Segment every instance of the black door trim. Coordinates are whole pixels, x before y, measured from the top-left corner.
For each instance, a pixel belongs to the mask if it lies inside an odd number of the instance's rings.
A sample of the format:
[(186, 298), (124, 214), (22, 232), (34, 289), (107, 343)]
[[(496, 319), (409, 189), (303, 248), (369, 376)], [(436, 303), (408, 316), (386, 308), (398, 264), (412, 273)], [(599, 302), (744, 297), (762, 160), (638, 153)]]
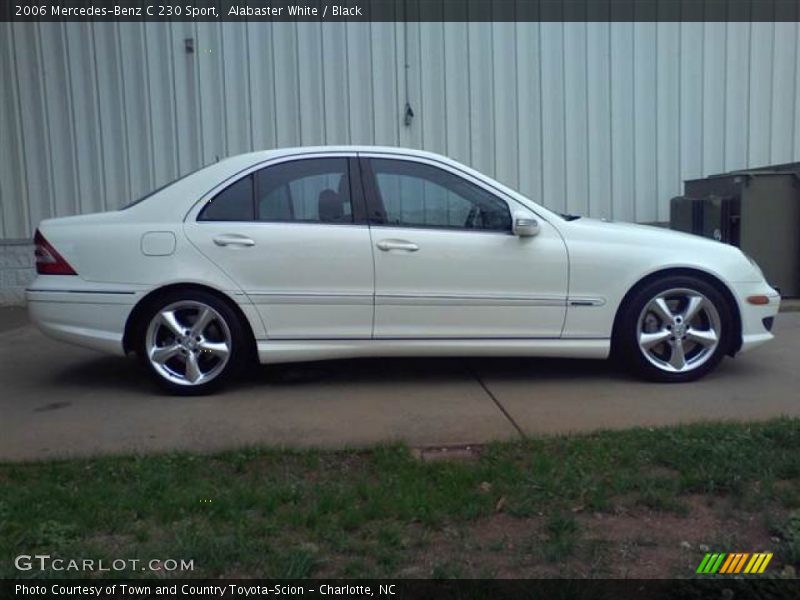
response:
[(363, 177), (357, 156), (348, 156), (348, 171), (353, 217), (353, 224), (367, 224), (368, 204), (363, 183)]
[(366, 206), (367, 221), (369, 225), (386, 225), (386, 213), (380, 192), (377, 186), (374, 173), (371, 166), (369, 158), (359, 157), (358, 161), (360, 168)]

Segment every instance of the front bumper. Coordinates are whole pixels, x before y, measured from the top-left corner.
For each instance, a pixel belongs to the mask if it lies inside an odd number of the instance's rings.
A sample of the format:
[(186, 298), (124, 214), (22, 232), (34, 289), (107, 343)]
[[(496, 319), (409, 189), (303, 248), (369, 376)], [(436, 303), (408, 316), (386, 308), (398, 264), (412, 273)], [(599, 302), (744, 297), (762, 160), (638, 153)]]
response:
[[(744, 352), (756, 347), (774, 338), (771, 329), (772, 321), (779, 311), (780, 303), (780, 294), (765, 282), (733, 283), (733, 291), (738, 304), (741, 318), (741, 331), (742, 337), (739, 352)], [(763, 295), (768, 297), (770, 303), (761, 305), (754, 305), (747, 302), (747, 297), (756, 295)]]

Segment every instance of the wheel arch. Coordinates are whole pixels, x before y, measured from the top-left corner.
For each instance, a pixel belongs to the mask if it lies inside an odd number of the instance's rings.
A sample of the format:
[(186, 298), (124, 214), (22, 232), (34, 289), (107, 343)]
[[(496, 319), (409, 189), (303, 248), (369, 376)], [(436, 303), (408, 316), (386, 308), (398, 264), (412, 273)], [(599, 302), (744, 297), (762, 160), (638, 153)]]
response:
[(663, 269), (650, 273), (640, 279), (629, 288), (617, 307), (612, 330), (612, 353), (616, 344), (617, 334), (619, 329), (621, 315), (633, 296), (643, 287), (661, 278), (673, 276), (692, 276), (702, 280), (712, 286), (720, 292), (728, 304), (734, 321), (732, 324), (734, 335), (732, 346), (727, 350), (728, 355), (733, 356), (739, 351), (742, 343), (742, 325), (739, 306), (729, 286), (718, 277), (706, 271), (700, 269), (688, 267), (680, 267)]
[(256, 356), (256, 347), (255, 336), (250, 322), (238, 304), (227, 294), (211, 286), (195, 283), (172, 283), (152, 290), (139, 300), (130, 313), (126, 321), (123, 336), (123, 349), (126, 354), (134, 351), (137, 344), (137, 325), (145, 313), (163, 296), (174, 291), (200, 291), (211, 294), (229, 306), (240, 320), (247, 336), (250, 346), (250, 352), (252, 356)]

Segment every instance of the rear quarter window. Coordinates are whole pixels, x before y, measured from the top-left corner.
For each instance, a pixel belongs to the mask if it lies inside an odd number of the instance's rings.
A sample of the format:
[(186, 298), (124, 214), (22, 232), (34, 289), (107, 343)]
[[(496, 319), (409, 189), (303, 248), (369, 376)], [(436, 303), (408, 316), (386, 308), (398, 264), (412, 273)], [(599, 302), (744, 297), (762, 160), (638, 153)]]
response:
[(254, 221), (253, 184), (253, 175), (248, 175), (217, 194), (203, 209), (198, 217), (198, 221)]

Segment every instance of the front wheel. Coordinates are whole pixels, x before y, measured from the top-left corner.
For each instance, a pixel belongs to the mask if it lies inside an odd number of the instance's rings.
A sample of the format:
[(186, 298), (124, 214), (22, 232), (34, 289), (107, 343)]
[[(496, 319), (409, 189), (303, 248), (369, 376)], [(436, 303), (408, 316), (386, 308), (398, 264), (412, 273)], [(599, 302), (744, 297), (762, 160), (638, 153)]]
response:
[(623, 309), (615, 339), (623, 359), (635, 372), (649, 379), (664, 382), (684, 382), (698, 379), (714, 369), (724, 356), (731, 344), (733, 319), (730, 306), (722, 294), (713, 286), (701, 279), (689, 276), (675, 276), (651, 283), (635, 293)]
[(181, 395), (193, 395), (207, 393), (217, 388), (240, 368), (246, 340), (241, 321), (229, 306), (212, 294), (200, 291), (173, 292), (152, 306), (141, 325), (138, 353), (157, 383), (170, 392)]

